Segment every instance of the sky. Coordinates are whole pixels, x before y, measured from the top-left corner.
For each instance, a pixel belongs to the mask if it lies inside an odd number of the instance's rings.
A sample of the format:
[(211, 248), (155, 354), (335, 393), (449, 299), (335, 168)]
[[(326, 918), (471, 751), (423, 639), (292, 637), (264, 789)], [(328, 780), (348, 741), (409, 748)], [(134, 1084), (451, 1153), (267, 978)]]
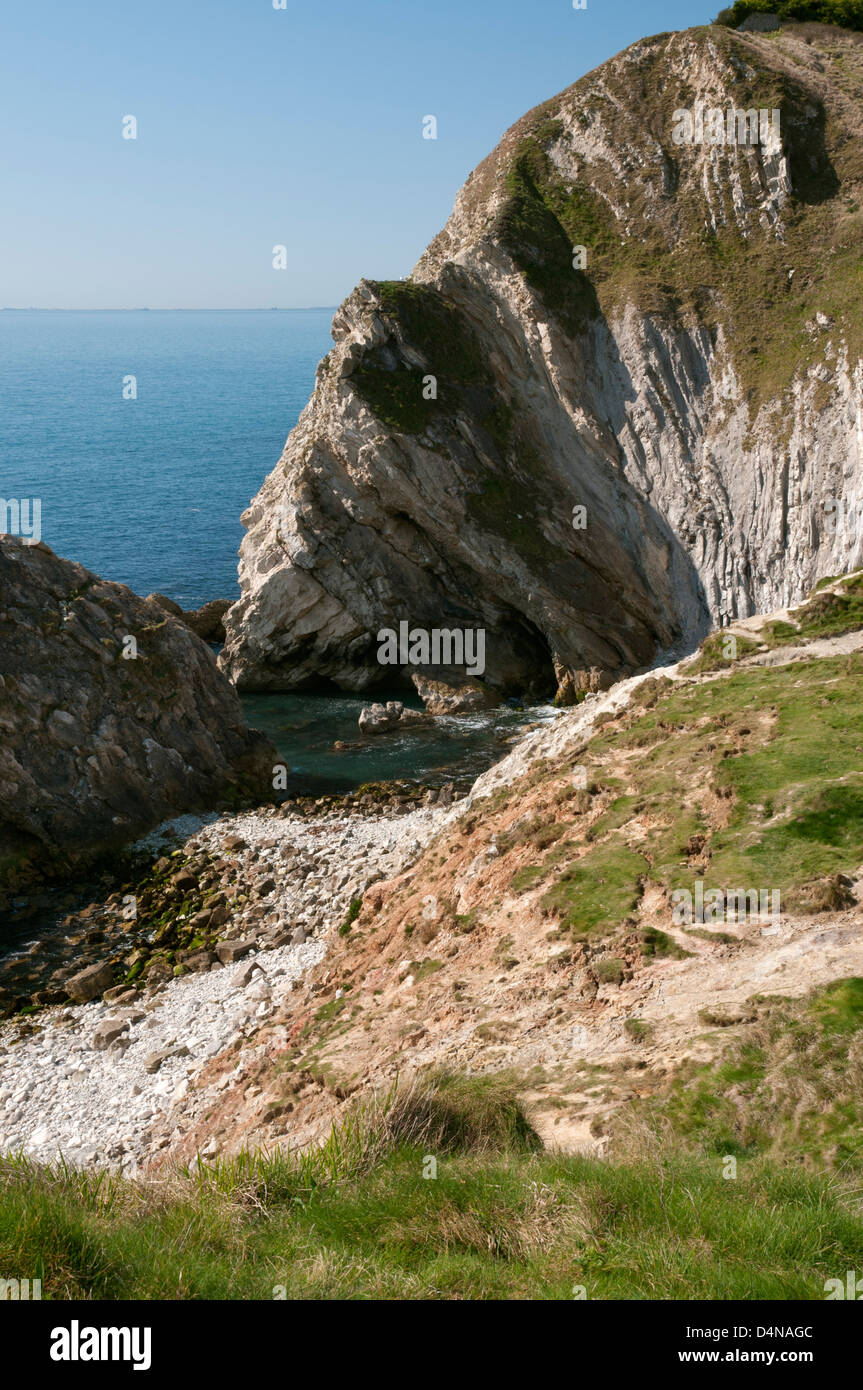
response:
[[(405, 277), (449, 215), (459, 186), (517, 118), (641, 36), (709, 21), (722, 5), (672, 0), (591, 0), (579, 11), (570, 0), (139, 0), (132, 4), (108, 0), (0, 0), (0, 306), (79, 309), (312, 307), (337, 305), (360, 279)], [(436, 117), (437, 139), (423, 139), (423, 118)], [(284, 269), (273, 266), (276, 246), (284, 246)]]

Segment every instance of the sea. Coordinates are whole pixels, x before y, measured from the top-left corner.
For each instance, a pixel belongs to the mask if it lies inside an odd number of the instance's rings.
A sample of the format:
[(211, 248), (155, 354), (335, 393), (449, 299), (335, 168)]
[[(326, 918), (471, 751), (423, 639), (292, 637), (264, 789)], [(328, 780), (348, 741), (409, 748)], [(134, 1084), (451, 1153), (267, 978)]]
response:
[[(237, 552), (243, 534), (240, 516), (276, 462), (313, 389), (316, 365), (331, 347), (332, 307), (299, 310), (219, 311), (55, 311), (0, 309), (0, 498), (41, 499), (41, 537), (55, 552), (143, 595), (157, 590), (189, 609), (215, 598), (238, 598)], [(554, 717), (551, 709), (503, 710), (436, 721), (435, 728), (360, 739), (356, 720), (367, 697), (331, 692), (243, 696), (248, 722), (270, 734), (291, 771), (290, 790), (304, 794), (347, 791), (369, 781), (400, 779), (436, 785), (449, 781), (465, 784), (500, 757), (525, 723)], [(405, 695), (383, 690), (377, 699)]]

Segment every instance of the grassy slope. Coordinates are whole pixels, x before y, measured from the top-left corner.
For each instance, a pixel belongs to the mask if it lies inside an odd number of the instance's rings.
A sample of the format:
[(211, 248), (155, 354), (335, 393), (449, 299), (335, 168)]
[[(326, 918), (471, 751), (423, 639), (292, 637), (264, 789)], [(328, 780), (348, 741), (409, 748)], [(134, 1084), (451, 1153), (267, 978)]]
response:
[[(677, 1131), (672, 1143), (623, 1135), (639, 1156), (610, 1162), (541, 1152), (504, 1082), (448, 1080), (409, 1094), (392, 1124), (397, 1099), (336, 1132), (322, 1153), (305, 1160), (244, 1158), (195, 1176), (139, 1184), (101, 1175), (37, 1169), (23, 1161), (0, 1161), (0, 1265), (43, 1278), (44, 1297), (98, 1299), (271, 1298), (280, 1284), (288, 1298), (572, 1298), (578, 1285), (588, 1298), (822, 1299), (824, 1281), (863, 1262), (863, 1234), (858, 1199), (849, 1183), (801, 1169), (792, 1146), (777, 1153), (776, 1135), (784, 1135), (799, 1097), (794, 1092), (774, 1097), (771, 1138), (761, 1142), (758, 1100), (737, 1100), (738, 1112), (753, 1115), (745, 1147), (726, 1134), (717, 1145), (716, 1107), (726, 1103), (734, 1073), (725, 1068), (697, 1089), (675, 1090), (667, 1104), (650, 1112), (655, 1136), (664, 1115)], [(854, 981), (832, 997), (811, 1000), (805, 1013), (816, 1051), (861, 1042), (863, 981)], [(740, 1155), (737, 1177), (726, 1178), (728, 1152)], [(429, 1152), (438, 1156), (437, 1177), (424, 1177)], [(453, 1091), (460, 1119), (449, 1123)]]
[[(664, 1093), (630, 1109), (617, 1129), (619, 1139), (637, 1121), (645, 1121), (655, 1134), (664, 1129), (678, 1146), (696, 1145), (702, 1152), (751, 1158), (768, 1156), (781, 1165), (790, 1159), (809, 1172), (834, 1172), (858, 1178), (863, 1166), (863, 979), (840, 980), (802, 1000), (753, 996), (747, 1023), (726, 1047), (719, 1062), (709, 1066), (686, 1063), (673, 1078)], [(732, 1028), (735, 1019), (722, 1020), (706, 1011), (703, 1016)]]
[[(603, 813), (585, 828), (580, 817), (566, 824), (567, 839), (514, 872), (514, 890), (547, 884), (542, 904), (576, 940), (587, 935), (612, 936), (651, 884), (668, 893), (703, 878), (704, 890), (779, 889), (784, 906), (799, 909), (842, 905), (822, 900), (825, 892), (842, 892), (829, 881), (858, 867), (863, 836), (863, 755), (859, 735), (863, 722), (863, 653), (769, 668), (705, 661), (710, 642), (692, 671), (720, 664), (729, 672), (725, 679), (656, 690), (652, 684), (636, 695), (635, 708), (590, 742), (585, 762)], [(793, 638), (833, 635), (860, 626), (859, 580), (853, 580), (850, 599), (820, 596), (799, 611)], [(556, 784), (565, 785), (565, 768), (545, 771), (552, 797)], [(545, 824), (539, 817), (534, 828), (534, 849), (540, 849)], [(749, 655), (749, 647), (739, 643), (739, 658)]]

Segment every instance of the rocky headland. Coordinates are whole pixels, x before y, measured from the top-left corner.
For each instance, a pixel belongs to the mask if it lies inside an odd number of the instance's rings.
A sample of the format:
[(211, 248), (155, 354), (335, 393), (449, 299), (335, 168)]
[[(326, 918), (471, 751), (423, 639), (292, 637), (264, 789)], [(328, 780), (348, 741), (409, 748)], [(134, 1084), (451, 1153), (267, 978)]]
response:
[[(635, 44), (517, 122), (463, 186), (450, 219), (406, 281), (361, 282), (334, 317), (334, 348), (319, 366), (315, 391), (278, 464), (244, 516), (240, 601), (227, 613), (223, 668), (247, 690), (291, 690), (325, 677), (346, 690), (369, 690), (393, 675), (378, 662), (376, 634), (406, 619), (418, 629), (483, 629), (487, 651), (483, 682), (493, 695), (557, 689), (562, 703), (687, 648), (718, 624), (799, 601), (822, 574), (841, 573), (863, 559), (863, 531), (830, 524), (840, 506), (853, 508), (861, 473), (861, 353), (858, 251), (862, 228), (860, 140), (863, 52), (859, 34), (822, 25), (785, 24), (777, 34), (738, 32), (714, 26), (660, 35)], [(782, 122), (759, 143), (674, 142), (675, 111), (703, 108), (780, 110)], [(458, 689), (467, 672), (401, 667), (404, 683), (431, 676)]]

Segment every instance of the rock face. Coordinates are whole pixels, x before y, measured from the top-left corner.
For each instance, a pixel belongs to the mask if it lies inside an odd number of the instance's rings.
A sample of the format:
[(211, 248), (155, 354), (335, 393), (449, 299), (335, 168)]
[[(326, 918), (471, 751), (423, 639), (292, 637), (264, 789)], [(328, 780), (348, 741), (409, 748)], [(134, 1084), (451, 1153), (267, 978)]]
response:
[(71, 977), (66, 984), (66, 991), (69, 997), (80, 1004), (96, 998), (113, 984), (113, 971), (109, 962), (102, 962), (89, 966)]
[(237, 695), (220, 672), (210, 649), (175, 619), (121, 585), (103, 581), (80, 566), (58, 558), (46, 547), (2, 536), (0, 544), (0, 864), (5, 878), (21, 861), (59, 853), (77, 861), (131, 839), (169, 816), (204, 807), (221, 798), (247, 795), (268, 798), (277, 754), (265, 738), (245, 727)]
[[(841, 573), (863, 560), (863, 527), (830, 523), (856, 513), (863, 444), (863, 318), (860, 307), (862, 49), (858, 35), (823, 26), (788, 26), (771, 39), (713, 26), (640, 41), (519, 121), (461, 189), (452, 216), (406, 282), (361, 283), (334, 316), (334, 348), (319, 366), (314, 394), (277, 465), (246, 514), (240, 565), (242, 597), (228, 612), (224, 668), (247, 689), (291, 689), (326, 678), (351, 691), (393, 684), (394, 668), (377, 661), (378, 632), (406, 620), (418, 628), (485, 629), (485, 683), (499, 693), (558, 686), (563, 700), (654, 661), (663, 650), (692, 644), (712, 625), (796, 602), (822, 574)], [(779, 125), (731, 121), (732, 143), (710, 144), (697, 118), (699, 101), (708, 110), (781, 112)], [(679, 111), (695, 113), (688, 144)], [(433, 673), (402, 665), (403, 681)]]

